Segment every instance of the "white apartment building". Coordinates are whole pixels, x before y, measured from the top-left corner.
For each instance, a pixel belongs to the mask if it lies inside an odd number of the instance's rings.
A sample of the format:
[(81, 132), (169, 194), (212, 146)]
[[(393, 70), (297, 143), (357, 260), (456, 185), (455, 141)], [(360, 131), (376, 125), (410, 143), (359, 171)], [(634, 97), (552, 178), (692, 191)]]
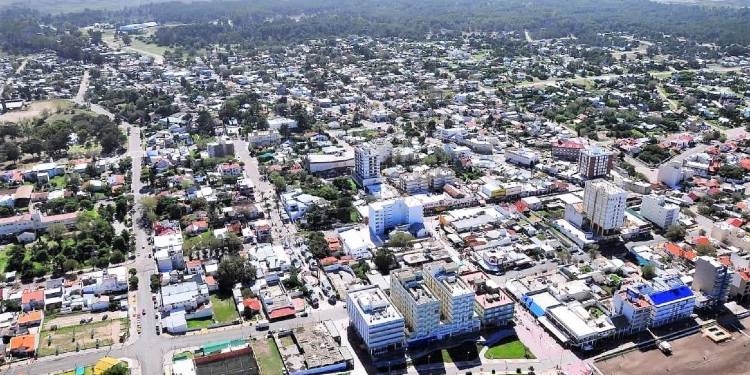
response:
[(592, 147), (581, 151), (579, 155), (578, 172), (582, 178), (587, 179), (597, 178), (606, 176), (612, 168), (613, 159), (613, 155), (611, 151), (598, 147)]
[(712, 304), (723, 303), (727, 301), (733, 277), (733, 271), (714, 258), (706, 256), (699, 256), (695, 262), (695, 272), (693, 278), (692, 289), (700, 292), (708, 299), (707, 303)]
[(641, 216), (650, 221), (659, 227), (665, 229), (678, 222), (680, 215), (680, 207), (674, 204), (666, 202), (666, 198), (664, 196), (651, 194), (643, 196), (640, 210)]
[(583, 208), (587, 218), (590, 220), (593, 230), (601, 234), (606, 234), (619, 229), (623, 226), (625, 213), (627, 194), (624, 190), (607, 181), (599, 179), (595, 180), (587, 181), (585, 185)]
[(251, 148), (256, 148), (274, 145), (281, 143), (281, 134), (277, 131), (270, 131), (258, 131), (252, 132), (247, 135), (247, 139), (249, 144)]
[(480, 322), (474, 312), (475, 292), (466, 282), (457, 276), (458, 265), (455, 263), (447, 263), (443, 261), (438, 261), (424, 265), (425, 283), (439, 301), (443, 323), (452, 327), (448, 330), (450, 335), (467, 333), (479, 330)]
[(651, 283), (643, 283), (629, 286), (614, 294), (612, 302), (613, 310), (613, 315), (622, 315), (629, 321), (628, 333), (640, 332), (648, 327), (658, 327), (688, 318), (694, 311), (696, 304), (696, 299), (690, 288), (683, 284), (678, 276), (654, 279)]
[(433, 134), (434, 137), (444, 141), (463, 141), (468, 135), (468, 131), (465, 127), (461, 126), (455, 126), (451, 128), (446, 128), (442, 126), (437, 126)]
[(658, 182), (662, 183), (671, 188), (675, 188), (687, 177), (686, 168), (683, 167), (681, 163), (675, 162), (666, 163), (659, 167), (657, 177)]
[(429, 190), (429, 180), (428, 176), (422, 173), (412, 172), (414, 173), (405, 173), (398, 176), (398, 184), (400, 189), (408, 194), (414, 194), (422, 192), (425, 192)]
[(439, 328), (441, 311), (440, 304), (433, 294), (424, 284), (424, 279), (422, 275), (422, 271), (413, 269), (406, 269), (400, 271), (391, 273), (391, 298), (394, 306), (403, 314), (409, 333), (409, 338), (416, 339), (429, 338), (435, 334)]
[(376, 235), (382, 235), (388, 230), (400, 225), (407, 224), (423, 223), (423, 213), (424, 209), (419, 200), (410, 197), (398, 198), (391, 200), (372, 203), (368, 205), (368, 225), (372, 233)]
[(366, 143), (355, 148), (355, 157), (354, 180), (361, 186), (368, 186), (380, 183), (381, 179), (381, 159), (377, 149), (372, 145)]
[(357, 290), (349, 291), (347, 299), (347, 309), (350, 321), (367, 347), (370, 355), (374, 356), (403, 348), (405, 344), (405, 321), (403, 316), (388, 299), (385, 293), (378, 286), (368, 286)]

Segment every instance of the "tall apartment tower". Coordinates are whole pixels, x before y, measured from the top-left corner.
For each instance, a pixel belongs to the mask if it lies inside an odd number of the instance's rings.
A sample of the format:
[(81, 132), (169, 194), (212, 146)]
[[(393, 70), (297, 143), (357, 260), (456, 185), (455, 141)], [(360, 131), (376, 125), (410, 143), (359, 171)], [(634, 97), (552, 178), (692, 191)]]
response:
[(371, 145), (367, 144), (363, 144), (355, 148), (355, 160), (354, 179), (359, 185), (363, 187), (375, 185), (381, 182), (381, 162), (378, 151)]
[(587, 218), (589, 218), (593, 231), (601, 235), (608, 235), (623, 227), (626, 204), (627, 192), (613, 184), (605, 180), (598, 179), (587, 181), (585, 185), (583, 208)]
[(598, 147), (591, 147), (580, 152), (578, 162), (578, 173), (585, 179), (592, 179), (606, 176), (612, 168), (613, 160), (613, 155), (611, 151)]
[(712, 257), (705, 256), (701, 256), (696, 259), (695, 266), (695, 273), (693, 278), (692, 289), (701, 292), (708, 300), (708, 304), (717, 304), (726, 302), (729, 294), (730, 287), (733, 277), (733, 271)]

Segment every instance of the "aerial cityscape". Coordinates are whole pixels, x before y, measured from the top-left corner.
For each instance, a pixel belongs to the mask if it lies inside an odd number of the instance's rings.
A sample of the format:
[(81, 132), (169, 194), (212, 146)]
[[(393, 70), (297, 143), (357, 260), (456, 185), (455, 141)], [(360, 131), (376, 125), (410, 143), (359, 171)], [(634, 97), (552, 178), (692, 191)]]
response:
[(750, 329), (750, 4), (742, 0), (681, 1), (617, 0), (361, 0), (210, 0), (204, 1), (0, 0), (0, 374), (143, 375), (492, 374), (749, 374)]

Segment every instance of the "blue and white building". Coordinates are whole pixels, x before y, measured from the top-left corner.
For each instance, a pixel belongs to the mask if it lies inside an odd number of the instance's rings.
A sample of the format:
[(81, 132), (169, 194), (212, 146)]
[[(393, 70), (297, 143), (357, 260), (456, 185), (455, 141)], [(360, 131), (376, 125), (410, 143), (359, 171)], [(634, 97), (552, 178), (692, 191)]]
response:
[(679, 321), (690, 317), (696, 306), (696, 297), (690, 288), (681, 281), (677, 275), (668, 277), (654, 279), (651, 283), (643, 283), (629, 286), (613, 296), (613, 315), (622, 315), (629, 321), (627, 333), (635, 333), (650, 327), (658, 327)]

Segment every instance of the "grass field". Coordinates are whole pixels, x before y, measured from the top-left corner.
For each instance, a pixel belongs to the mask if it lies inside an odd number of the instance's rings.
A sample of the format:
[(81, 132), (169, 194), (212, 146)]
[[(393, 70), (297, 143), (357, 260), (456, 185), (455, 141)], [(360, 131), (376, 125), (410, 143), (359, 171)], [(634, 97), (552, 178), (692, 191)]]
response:
[(100, 321), (82, 325), (74, 325), (65, 327), (61, 327), (54, 331), (49, 330), (49, 327), (45, 326), (40, 335), (38, 353), (40, 357), (76, 351), (76, 349), (83, 350), (97, 347), (97, 339), (100, 347), (111, 345), (117, 341), (121, 332), (128, 330), (128, 323), (127, 319), (117, 319), (115, 320)]
[(187, 328), (190, 329), (198, 329), (207, 328), (213, 324), (214, 323), (213, 319), (209, 318), (205, 318), (207, 319), (191, 319), (186, 321), (187, 323)]
[(485, 358), (490, 359), (522, 359), (526, 358), (531, 359), (535, 358), (533, 354), (529, 351), (521, 341), (514, 337), (502, 341), (498, 344), (491, 347), (485, 352)]
[(150, 43), (146, 43), (136, 38), (132, 38), (131, 48), (136, 50), (143, 51), (152, 54), (159, 55), (163, 55), (165, 51), (169, 50), (169, 48)]
[(274, 339), (260, 339), (251, 344), (256, 360), (261, 371), (261, 375), (273, 375), (282, 374), (284, 369), (280, 353)]
[(214, 319), (219, 323), (228, 323), (240, 318), (238, 313), (232, 297), (221, 297), (217, 295), (211, 295), (211, 301), (213, 308), (214, 315)]
[(70, 108), (73, 104), (69, 101), (62, 99), (54, 99), (52, 100), (47, 100), (31, 102), (27, 107), (27, 108), (21, 111), (11, 111), (0, 115), (0, 123), (7, 122), (17, 122), (34, 118), (39, 116), (46, 112), (52, 113), (60, 109), (65, 109)]

